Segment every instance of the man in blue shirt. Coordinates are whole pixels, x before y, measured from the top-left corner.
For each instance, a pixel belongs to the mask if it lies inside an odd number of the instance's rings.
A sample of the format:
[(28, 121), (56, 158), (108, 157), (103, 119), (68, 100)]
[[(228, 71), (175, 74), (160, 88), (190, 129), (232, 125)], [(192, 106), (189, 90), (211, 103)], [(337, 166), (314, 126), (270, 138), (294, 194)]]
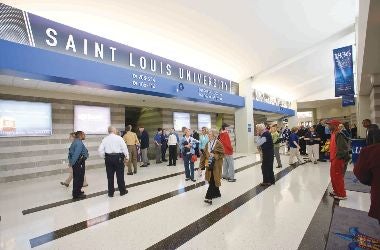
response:
[(289, 164), (292, 166), (296, 164), (297, 163), (293, 163), (293, 160), (295, 156), (298, 160), (298, 163), (302, 164), (305, 163), (305, 162), (301, 156), (299, 151), (300, 147), (299, 142), (299, 138), (297, 134), (298, 130), (298, 128), (296, 127), (294, 127), (291, 129), (292, 133), (289, 138), (290, 154), (289, 160)]
[(84, 144), (83, 144), (82, 140), (85, 140), (85, 133), (81, 131), (77, 131), (75, 134), (75, 139), (72, 143), (69, 149), (68, 159), (69, 163), (73, 170), (73, 186), (72, 195), (74, 199), (78, 199), (85, 198), (85, 194), (81, 190), (83, 184), (85, 172), (85, 161), (89, 156), (88, 151)]
[(161, 149), (162, 143), (162, 136), (161, 138), (162, 132), (162, 128), (158, 128), (157, 131), (157, 132), (154, 138), (154, 141), (156, 153), (156, 163), (158, 164), (162, 163), (161, 159), (162, 153)]

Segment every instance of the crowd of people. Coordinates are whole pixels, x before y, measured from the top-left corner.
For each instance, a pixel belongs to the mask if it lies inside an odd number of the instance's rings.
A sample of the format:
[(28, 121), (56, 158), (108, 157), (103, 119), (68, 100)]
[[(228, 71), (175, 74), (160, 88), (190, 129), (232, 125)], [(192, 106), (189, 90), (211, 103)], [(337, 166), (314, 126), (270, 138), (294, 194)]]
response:
[[(200, 132), (184, 127), (182, 128), (183, 136), (180, 137), (173, 127), (167, 131), (159, 127), (153, 138), (156, 164), (160, 164), (169, 161), (168, 166), (176, 166), (178, 158), (178, 152), (183, 161), (185, 172), (185, 181), (189, 181), (196, 182), (195, 169), (195, 164), (199, 158), (198, 174), (201, 178), (204, 169), (206, 171), (205, 178), (210, 184), (204, 201), (209, 204), (213, 204), (211, 199), (221, 197), (219, 188), (221, 184), (221, 179), (225, 179), (229, 182), (236, 182), (233, 155), (233, 148), (228, 131), (229, 124), (224, 123), (219, 131), (203, 127)], [(137, 174), (138, 170), (137, 162), (142, 162), (141, 167), (148, 167), (150, 164), (148, 157), (149, 139), (149, 135), (143, 126), (139, 126), (138, 133), (132, 131), (132, 126), (128, 125), (122, 137), (115, 127), (109, 126), (108, 131), (109, 135), (103, 139), (98, 149), (99, 154), (105, 161), (108, 183), (108, 196), (113, 197), (115, 192), (114, 183), (115, 173), (120, 194), (122, 196), (129, 192), (126, 189), (124, 177), (124, 169), (127, 165), (127, 175), (132, 175)], [(89, 156), (88, 151), (84, 143), (85, 135), (84, 131), (78, 131), (70, 134), (70, 146), (68, 155), (70, 172), (68, 178), (60, 184), (68, 187), (73, 179), (73, 186), (72, 195), (74, 199), (82, 199), (86, 197), (81, 188), (88, 186), (85, 176), (85, 164), (86, 160)], [(169, 160), (165, 159), (169, 148)]]
[[(330, 195), (339, 200), (347, 199), (344, 183), (344, 177), (350, 157), (350, 140), (357, 137), (356, 127), (351, 128), (337, 120), (332, 119), (327, 121), (321, 120), (317, 125), (309, 127), (278, 128), (276, 124), (269, 126), (262, 124), (256, 125), (257, 145), (261, 154), (262, 163), (261, 167), (263, 179), (261, 186), (270, 186), (275, 184), (275, 180), (273, 168), (275, 157), (277, 162), (277, 168), (281, 168), (280, 145), (284, 145), (288, 150), (290, 167), (306, 163), (301, 155), (307, 155), (310, 162), (316, 164), (320, 161), (324, 161), (323, 152), (324, 145), (329, 144), (330, 175), (333, 190)], [(179, 135), (173, 128), (168, 131), (159, 128), (153, 138), (157, 165), (167, 161), (166, 152), (169, 147), (169, 166), (176, 166), (178, 158), (177, 150), (182, 158), (185, 171), (185, 181), (191, 181), (196, 182), (195, 165), (199, 158), (198, 175), (202, 177), (202, 171), (206, 170), (205, 177), (209, 185), (204, 201), (212, 205), (212, 199), (222, 197), (219, 189), (222, 178), (230, 182), (236, 182), (233, 155), (233, 149), (228, 131), (229, 125), (224, 123), (219, 131), (203, 127), (199, 133), (186, 127), (182, 128), (183, 136)], [(115, 191), (114, 184), (114, 177), (116, 173), (118, 188), (121, 196), (127, 194), (124, 177), (124, 169), (126, 164), (128, 169), (127, 175), (137, 174), (138, 169), (137, 162), (142, 161), (141, 167), (146, 167), (150, 165), (147, 152), (149, 147), (149, 134), (141, 125), (138, 134), (134, 133), (130, 124), (122, 137), (112, 125), (108, 129), (109, 135), (103, 139), (98, 149), (99, 154), (105, 161), (108, 183), (108, 196), (113, 197)], [(380, 156), (380, 128), (367, 119), (361, 123), (366, 130), (366, 146), (360, 154), (358, 162), (353, 171), (360, 181), (367, 185), (371, 185), (371, 203), (370, 216), (380, 219)], [(73, 179), (72, 195), (74, 199), (86, 198), (82, 188), (88, 185), (85, 175), (85, 162), (89, 156), (88, 151), (83, 142), (86, 136), (82, 130), (70, 134), (71, 143), (68, 155), (70, 173), (68, 178), (61, 184), (67, 187)]]

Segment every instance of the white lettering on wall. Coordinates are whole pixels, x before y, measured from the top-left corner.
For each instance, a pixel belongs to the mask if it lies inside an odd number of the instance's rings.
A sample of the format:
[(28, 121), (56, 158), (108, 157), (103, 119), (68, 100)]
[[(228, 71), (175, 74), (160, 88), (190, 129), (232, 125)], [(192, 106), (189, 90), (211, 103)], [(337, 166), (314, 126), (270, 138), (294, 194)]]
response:
[(132, 67), (136, 67), (134, 63), (133, 65), (133, 55), (130, 51), (129, 56), (129, 65)]
[(179, 75), (180, 79), (183, 79), (184, 75), (184, 70), (181, 68), (179, 68)]
[(51, 40), (47, 39), (46, 40), (47, 45), (51, 46), (52, 47), (58, 46), (57, 45), (57, 38), (54, 36), (57, 36), (57, 31), (51, 28), (47, 28), (46, 30), (46, 34), (50, 39)]
[(109, 47), (111, 51), (111, 59), (113, 63), (115, 60), (115, 54), (116, 48), (112, 47)]
[(150, 68), (152, 72), (156, 72), (156, 60), (152, 59), (150, 59)]
[(66, 46), (66, 50), (69, 50), (71, 48), (73, 51), (74, 52), (76, 53), (76, 49), (74, 40), (72, 35), (70, 34), (68, 38)]
[(95, 43), (95, 56), (96, 58), (100, 57), (102, 60), (104, 55), (103, 46), (104, 48), (103, 44), (98, 45), (100, 44), (96, 42)]
[(191, 81), (191, 72), (188, 70), (186, 70), (186, 79), (187, 81)]
[(171, 65), (169, 64), (166, 65), (166, 71), (167, 69), (166, 73), (169, 77), (171, 74)]
[(83, 52), (86, 56), (88, 53), (88, 43), (87, 39), (84, 39), (84, 48)]
[(140, 68), (142, 69), (146, 69), (146, 58), (144, 57), (140, 57), (140, 61), (139, 59), (140, 63)]

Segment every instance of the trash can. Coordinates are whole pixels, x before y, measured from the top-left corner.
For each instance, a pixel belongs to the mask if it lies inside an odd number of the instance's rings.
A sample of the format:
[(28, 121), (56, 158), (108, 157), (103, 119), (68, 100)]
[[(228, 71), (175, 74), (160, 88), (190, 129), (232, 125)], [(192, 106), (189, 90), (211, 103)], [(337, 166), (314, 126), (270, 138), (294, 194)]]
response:
[(358, 159), (361, 149), (366, 146), (366, 144), (365, 139), (353, 139), (351, 140), (352, 156), (352, 162), (355, 164)]

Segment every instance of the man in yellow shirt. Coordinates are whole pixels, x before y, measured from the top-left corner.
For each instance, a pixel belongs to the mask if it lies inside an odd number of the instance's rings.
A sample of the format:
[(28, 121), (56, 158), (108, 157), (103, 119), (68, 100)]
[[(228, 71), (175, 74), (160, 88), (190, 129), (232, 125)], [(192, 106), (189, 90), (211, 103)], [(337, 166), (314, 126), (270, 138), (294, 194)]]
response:
[[(139, 145), (139, 141), (137, 136), (136, 133), (132, 132), (132, 126), (130, 125), (129, 124), (126, 128), (126, 132), (124, 136), (123, 137), (124, 140), (127, 145), (129, 154), (129, 160), (127, 165), (128, 167), (128, 171), (127, 175), (132, 175), (137, 173), (137, 147), (135, 146)], [(133, 164), (134, 172), (132, 172), (132, 162)]]

